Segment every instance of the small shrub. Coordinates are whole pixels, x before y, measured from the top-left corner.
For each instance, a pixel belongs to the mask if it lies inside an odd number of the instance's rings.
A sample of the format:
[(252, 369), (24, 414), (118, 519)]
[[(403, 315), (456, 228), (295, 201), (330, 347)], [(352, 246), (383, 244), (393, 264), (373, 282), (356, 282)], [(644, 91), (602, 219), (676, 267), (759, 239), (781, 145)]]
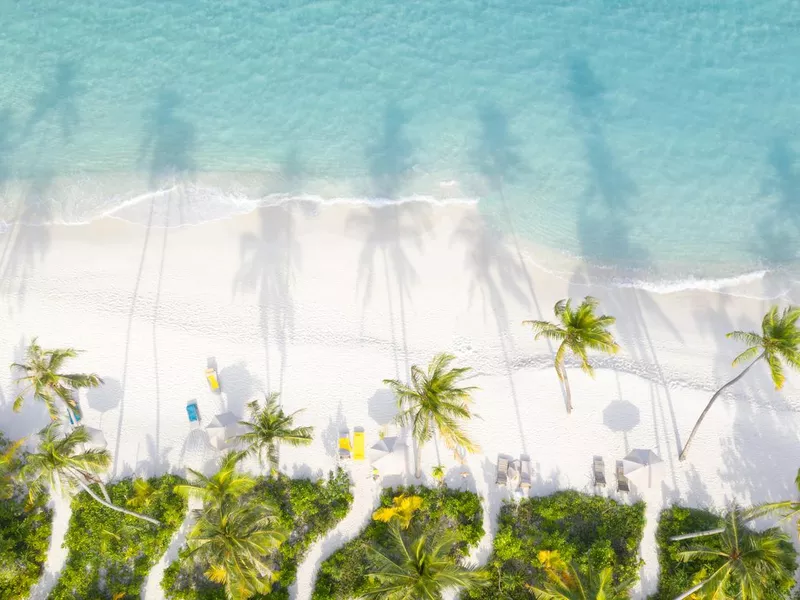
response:
[[(395, 498), (401, 496), (417, 496), (422, 498), (422, 505), (414, 514), (414, 523), (430, 535), (445, 529), (457, 528), (462, 541), (456, 548), (457, 556), (465, 556), (469, 547), (477, 544), (484, 534), (482, 523), (483, 512), (479, 499), (474, 493), (443, 488), (433, 489), (417, 486), (388, 488), (383, 491), (379, 508), (389, 509), (395, 506)], [(356, 539), (352, 540), (329, 557), (321, 566), (311, 600), (345, 600), (358, 597), (365, 591), (368, 583), (367, 576), (368, 564), (366, 560), (368, 546), (387, 542), (388, 526), (385, 522), (372, 520)]]
[[(253, 596), (254, 599), (288, 600), (288, 587), (295, 581), (297, 566), (310, 545), (334, 527), (349, 511), (353, 499), (348, 474), (340, 468), (336, 473), (330, 473), (327, 480), (313, 481), (305, 479), (291, 479), (285, 476), (274, 478), (262, 478), (250, 496), (242, 499), (243, 502), (258, 502), (269, 501), (277, 507), (280, 524), (290, 532), (289, 539), (280, 546), (274, 558), (279, 576), (270, 594)], [(222, 586), (209, 581), (203, 574), (204, 568), (187, 559), (188, 548), (184, 547), (179, 553), (179, 558), (167, 568), (161, 585), (166, 597), (171, 600), (225, 600), (225, 595)]]
[[(78, 494), (72, 501), (72, 514), (65, 541), (69, 554), (60, 578), (50, 596), (51, 600), (71, 600), (77, 598), (132, 600), (139, 597), (142, 584), (153, 565), (166, 550), (173, 535), (184, 519), (187, 507), (186, 500), (173, 492), (174, 485), (184, 482), (173, 474), (147, 480), (152, 493), (148, 502), (139, 509), (141, 513), (163, 522), (160, 527), (102, 506), (85, 493)], [(113, 504), (124, 507), (130, 499), (137, 497), (134, 480), (126, 479), (107, 487)]]
[(598, 571), (606, 567), (612, 567), (616, 581), (637, 580), (640, 563), (637, 554), (645, 523), (643, 503), (625, 505), (604, 497), (582, 494), (575, 491), (563, 491), (544, 497), (527, 498), (517, 503), (506, 503), (500, 511), (499, 527), (487, 568), (492, 577), (492, 584), (488, 588), (471, 592), (469, 598), (484, 600), (497, 597), (498, 589), (509, 600), (527, 600), (531, 598), (530, 585), (542, 585), (546, 578), (544, 567), (548, 560), (557, 560)]
[[(14, 482), (10, 491), (10, 498), (0, 500), (0, 600), (20, 600), (27, 597), (30, 590), (40, 577), (47, 554), (52, 530), (52, 511), (46, 507), (47, 496), (40, 495), (32, 506), (27, 504), (27, 491), (23, 484)], [(10, 443), (0, 433), (0, 454), (10, 447)], [(16, 469), (19, 465), (16, 460), (13, 465), (9, 464), (9, 470), (5, 474), (12, 478), (16, 477)], [(20, 460), (25, 460), (23, 455)]]

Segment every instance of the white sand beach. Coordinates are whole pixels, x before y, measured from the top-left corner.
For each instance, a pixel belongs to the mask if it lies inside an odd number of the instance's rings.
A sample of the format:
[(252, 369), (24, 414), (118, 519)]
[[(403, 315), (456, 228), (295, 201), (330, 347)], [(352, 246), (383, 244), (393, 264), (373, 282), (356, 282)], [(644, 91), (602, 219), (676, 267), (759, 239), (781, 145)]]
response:
[[(483, 451), (467, 460), (468, 478), (448, 450), (428, 444), (422, 458), (426, 481), (434, 464), (445, 464), (450, 485), (470, 485), (485, 499), (485, 526), (491, 535), (502, 500), (513, 494), (494, 485), (496, 455), (531, 456), (534, 495), (569, 488), (590, 492), (592, 456), (604, 456), (609, 486), (602, 492), (626, 501), (646, 500), (648, 521), (641, 550), (645, 563), (635, 598), (653, 591), (657, 580), (655, 520), (661, 507), (670, 503), (722, 507), (734, 499), (744, 504), (794, 497), (794, 476), (800, 463), (800, 379), (792, 374), (783, 391), (776, 394), (764, 367), (754, 368), (709, 414), (685, 462), (678, 462), (678, 451), (714, 389), (737, 373), (730, 361), (742, 348), (723, 336), (732, 329), (757, 329), (771, 301), (707, 291), (654, 294), (635, 289), (585, 286), (586, 267), (576, 262), (559, 277), (536, 267), (549, 261), (541, 250), (487, 227), (476, 206), (406, 205), (373, 209), (357, 205), (286, 204), (234, 218), (190, 227), (150, 228), (110, 218), (83, 226), (15, 227), (0, 235), (3, 321), (0, 331), (0, 365), (18, 360), (34, 335), (46, 347), (72, 346), (86, 351), (72, 365), (76, 371), (97, 372), (106, 384), (81, 395), (85, 423), (103, 430), (113, 457), (113, 477), (184, 471), (186, 466), (212, 471), (216, 454), (206, 443), (204, 431), (190, 429), (184, 405), (196, 398), (203, 423), (225, 409), (241, 415), (246, 402), (266, 391), (278, 391), (287, 410), (306, 409), (299, 421), (316, 427), (312, 446), (281, 451), (282, 469), (295, 476), (318, 475), (335, 467), (338, 431), (363, 426), (370, 446), (395, 410), (383, 378), (403, 378), (412, 364), (426, 364), (437, 351), (450, 351), (475, 372), (477, 414), (468, 429)], [(599, 297), (602, 311), (617, 317), (615, 332), (623, 352), (613, 357), (595, 356), (596, 379), (570, 368), (575, 411), (568, 416), (548, 343), (535, 341), (522, 319), (550, 318), (557, 299), (588, 295)], [(405, 472), (386, 473), (374, 484), (364, 464), (353, 468), (357, 496), (354, 510), (326, 540), (316, 545), (300, 568), (293, 598), (309, 599), (316, 565), (367, 521), (379, 486), (414, 481), (411, 455)], [(622, 497), (615, 491), (614, 464), (633, 448), (651, 448), (667, 462), (665, 480)], [(0, 429), (14, 438), (30, 435), (48, 423), (44, 407), (29, 401), (20, 414), (12, 414), (14, 388), (9, 370), (0, 368)], [(208, 360), (215, 358), (224, 393), (212, 394), (203, 376)], [(47, 563), (49, 582), (63, 557), (55, 547)], [(769, 281), (748, 284), (753, 298), (774, 289)], [(145, 598), (161, 598), (157, 577), (150, 577)], [(474, 558), (484, 561), (492, 547), (488, 534)]]

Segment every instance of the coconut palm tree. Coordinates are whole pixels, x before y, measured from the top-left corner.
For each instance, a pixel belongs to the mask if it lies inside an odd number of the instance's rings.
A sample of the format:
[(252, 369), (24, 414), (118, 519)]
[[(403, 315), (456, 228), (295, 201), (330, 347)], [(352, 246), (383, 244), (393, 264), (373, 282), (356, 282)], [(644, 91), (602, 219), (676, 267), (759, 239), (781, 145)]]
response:
[(96, 387), (103, 383), (102, 379), (94, 374), (65, 374), (60, 372), (67, 360), (75, 357), (80, 353), (72, 348), (45, 350), (37, 342), (37, 338), (33, 338), (26, 351), (26, 363), (12, 363), (11, 368), (25, 374), (17, 378), (16, 382), (25, 386), (22, 391), (15, 399), (13, 406), (15, 412), (21, 410), (26, 395), (31, 391), (34, 398), (45, 403), (52, 420), (58, 419), (57, 400), (61, 401), (70, 409), (76, 409), (75, 393), (81, 388)]
[(542, 588), (532, 586), (531, 588), (537, 600), (627, 600), (629, 596), (629, 588), (634, 583), (630, 581), (614, 582), (613, 568), (607, 567), (598, 572), (590, 570), (582, 571), (572, 564), (568, 564), (562, 569), (546, 569), (548, 579)]
[(453, 556), (453, 548), (460, 538), (451, 530), (429, 539), (424, 533), (412, 539), (405, 539), (397, 522), (392, 522), (389, 527), (391, 545), (386, 548), (370, 548), (370, 562), (373, 569), (367, 574), (371, 585), (363, 595), (365, 599), (384, 600), (440, 600), (444, 590), (465, 591), (477, 588), (488, 583), (485, 572), (461, 566)]
[(303, 410), (296, 411), (290, 414), (285, 414), (278, 402), (279, 393), (272, 393), (265, 396), (265, 404), (262, 408), (257, 400), (250, 401), (247, 406), (251, 421), (239, 421), (242, 426), (247, 427), (247, 432), (236, 437), (235, 440), (246, 445), (249, 453), (256, 455), (263, 467), (265, 457), (269, 464), (271, 472), (277, 473), (279, 456), (278, 451), (278, 445), (282, 443), (292, 446), (309, 445), (313, 439), (313, 426), (294, 426), (294, 417)]
[(199, 472), (188, 468), (189, 473), (193, 476), (194, 482), (175, 486), (174, 491), (179, 494), (198, 497), (202, 500), (205, 507), (219, 507), (228, 500), (239, 498), (252, 489), (256, 484), (255, 478), (236, 470), (239, 461), (245, 456), (246, 452), (229, 451), (222, 457), (219, 470), (212, 476), (208, 477)]
[(733, 367), (753, 359), (746, 368), (716, 391), (700, 415), (680, 454), (680, 460), (685, 460), (689, 447), (703, 420), (715, 401), (724, 390), (739, 381), (758, 361), (764, 360), (767, 364), (776, 389), (780, 391), (785, 381), (783, 362), (795, 369), (800, 370), (800, 328), (796, 325), (800, 315), (800, 307), (787, 307), (780, 314), (777, 306), (773, 306), (762, 318), (762, 333), (735, 331), (728, 333), (726, 337), (745, 343), (749, 346), (733, 360)]
[[(108, 508), (149, 522), (156, 525), (162, 524), (157, 520), (128, 510), (112, 504), (98, 474), (108, 468), (111, 460), (109, 452), (104, 449), (85, 449), (84, 445), (90, 442), (90, 434), (82, 425), (63, 435), (60, 435), (60, 422), (54, 421), (39, 432), (40, 441), (37, 452), (28, 454), (22, 470), (23, 477), (27, 482), (31, 501), (43, 490), (46, 483), (53, 489), (58, 488), (64, 493), (78, 487), (84, 491), (93, 499)], [(98, 484), (102, 491), (104, 498), (97, 496), (89, 485), (94, 483)]]
[(683, 600), (698, 592), (709, 598), (735, 598), (743, 600), (758, 599), (770, 597), (768, 593), (781, 589), (788, 592), (794, 585), (795, 552), (786, 534), (777, 529), (773, 529), (757, 532), (747, 527), (748, 514), (734, 505), (726, 516), (724, 526), (721, 530), (713, 530), (675, 537), (671, 540), (705, 537), (713, 535), (720, 535), (718, 544), (697, 547), (679, 552), (677, 556), (680, 561), (687, 562), (697, 559), (719, 561), (719, 566), (696, 585), (679, 596), (676, 600)]
[(287, 537), (287, 533), (278, 525), (273, 507), (261, 501), (257, 504), (237, 502), (236, 497), (230, 497), (219, 506), (214, 506), (201, 513), (187, 540), (190, 551), (186, 556), (206, 568), (205, 574), (211, 581), (223, 584), (228, 598), (232, 600), (243, 600), (257, 594), (268, 594), (277, 575), (271, 562), (272, 554)]
[(432, 439), (436, 431), (448, 448), (455, 450), (460, 447), (469, 452), (477, 451), (477, 447), (462, 430), (460, 421), (472, 417), (469, 406), (472, 400), (471, 395), (478, 387), (461, 387), (460, 383), (472, 369), (467, 367), (457, 368), (450, 368), (450, 364), (455, 360), (455, 356), (445, 353), (440, 353), (433, 358), (426, 371), (415, 365), (411, 367), (411, 383), (407, 385), (397, 380), (387, 379), (382, 382), (391, 388), (396, 398), (400, 412), (395, 420), (402, 426), (411, 425), (413, 437), (418, 447), (415, 458), (416, 477), (421, 477), (420, 453), (422, 445)]
[[(766, 503), (756, 507), (747, 512), (748, 519), (756, 519), (772, 513), (779, 513), (787, 520), (800, 516), (800, 500), (785, 500), (771, 503)], [(800, 495), (800, 470), (799, 468), (794, 482)], [(800, 537), (800, 520), (797, 524), (798, 532), (798, 537)]]
[(554, 313), (558, 320), (558, 324), (540, 320), (527, 320), (522, 323), (531, 327), (535, 334), (535, 339), (545, 338), (559, 342), (554, 364), (557, 376), (565, 384), (567, 411), (572, 412), (571, 392), (564, 362), (567, 351), (571, 351), (580, 361), (582, 370), (593, 377), (594, 372), (587, 355), (587, 350), (596, 350), (611, 354), (618, 352), (619, 346), (607, 328), (616, 322), (615, 317), (595, 314), (595, 310), (599, 304), (598, 300), (590, 296), (586, 296), (579, 306), (573, 310), (571, 299), (559, 300), (554, 307)]

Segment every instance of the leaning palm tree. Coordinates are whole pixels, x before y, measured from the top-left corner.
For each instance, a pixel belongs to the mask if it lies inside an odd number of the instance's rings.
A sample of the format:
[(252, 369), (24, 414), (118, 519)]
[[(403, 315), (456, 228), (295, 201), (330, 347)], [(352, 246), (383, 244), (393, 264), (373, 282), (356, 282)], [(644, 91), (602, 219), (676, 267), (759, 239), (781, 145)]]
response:
[(309, 445), (313, 439), (313, 426), (294, 426), (294, 418), (302, 409), (289, 414), (284, 413), (278, 402), (279, 393), (272, 393), (265, 396), (265, 404), (262, 408), (257, 400), (253, 400), (247, 404), (248, 411), (250, 415), (250, 421), (239, 421), (241, 425), (247, 428), (247, 432), (236, 437), (236, 441), (245, 444), (248, 448), (248, 452), (257, 456), (262, 467), (266, 458), (272, 472), (277, 473), (279, 460), (278, 449), (279, 444), (284, 443), (291, 446)]
[(371, 584), (363, 595), (365, 599), (384, 600), (441, 600), (444, 590), (467, 591), (485, 585), (487, 581), (485, 572), (461, 566), (453, 556), (453, 550), (459, 539), (456, 533), (449, 531), (429, 539), (423, 534), (409, 540), (404, 537), (397, 521), (389, 525), (391, 546), (386, 548), (370, 548), (370, 561), (373, 569), (367, 574)]
[(747, 526), (748, 515), (735, 505), (728, 511), (723, 529), (706, 531), (687, 535), (677, 536), (672, 540), (696, 538), (713, 535), (721, 535), (720, 543), (712, 546), (700, 546), (678, 553), (678, 560), (688, 563), (695, 559), (716, 560), (721, 562), (720, 566), (696, 585), (674, 600), (683, 600), (698, 592), (709, 598), (735, 598), (743, 600), (756, 599), (768, 597), (767, 592), (783, 589), (789, 591), (794, 585), (795, 552), (786, 534), (777, 529), (756, 532)]
[[(22, 474), (28, 485), (30, 502), (43, 491), (46, 483), (53, 489), (59, 488), (63, 493), (68, 492), (77, 486), (87, 493), (91, 498), (108, 508), (149, 522), (156, 525), (161, 524), (158, 520), (120, 507), (112, 504), (98, 474), (108, 468), (111, 459), (108, 451), (104, 449), (85, 449), (85, 444), (90, 442), (90, 435), (84, 426), (79, 426), (64, 435), (60, 435), (60, 422), (53, 421), (39, 433), (40, 442), (37, 452), (26, 455), (26, 462), (22, 469)], [(98, 484), (105, 498), (101, 498), (89, 487), (94, 483)]]
[(685, 460), (688, 449), (704, 418), (720, 394), (727, 388), (737, 382), (759, 361), (764, 360), (769, 367), (772, 380), (777, 390), (781, 389), (785, 381), (783, 362), (795, 369), (800, 369), (800, 328), (796, 325), (800, 315), (800, 307), (787, 307), (780, 314), (777, 306), (773, 306), (762, 319), (762, 333), (735, 331), (729, 333), (725, 336), (745, 343), (749, 347), (734, 359), (733, 367), (752, 359), (749, 365), (740, 373), (717, 390), (700, 415), (679, 456), (680, 460)]
[(94, 374), (65, 374), (60, 372), (67, 360), (75, 357), (80, 353), (72, 348), (46, 350), (37, 344), (37, 338), (33, 338), (26, 352), (26, 363), (12, 363), (11, 368), (25, 373), (15, 381), (25, 386), (14, 402), (13, 409), (16, 413), (21, 409), (26, 395), (31, 392), (34, 398), (45, 403), (52, 420), (58, 419), (57, 400), (61, 401), (70, 409), (77, 409), (75, 394), (79, 388), (96, 387), (103, 383), (101, 378)]
[(402, 426), (411, 425), (413, 438), (418, 446), (415, 459), (415, 467), (416, 477), (421, 477), (420, 453), (422, 445), (431, 440), (436, 431), (449, 449), (455, 450), (460, 447), (469, 452), (477, 451), (477, 447), (462, 430), (460, 421), (472, 417), (469, 405), (472, 401), (471, 394), (477, 387), (461, 387), (460, 383), (471, 370), (467, 367), (457, 368), (449, 368), (455, 356), (445, 353), (440, 353), (433, 358), (426, 371), (415, 365), (411, 369), (411, 383), (407, 385), (397, 380), (386, 379), (382, 382), (391, 388), (396, 398), (400, 412), (395, 420)]
[(534, 331), (536, 340), (544, 338), (560, 342), (555, 357), (554, 365), (559, 380), (565, 384), (567, 411), (572, 412), (571, 392), (564, 362), (565, 356), (568, 350), (578, 357), (583, 371), (593, 377), (594, 372), (587, 355), (587, 350), (596, 350), (611, 354), (618, 352), (619, 346), (607, 328), (616, 322), (615, 317), (595, 314), (599, 301), (588, 295), (576, 309), (572, 308), (571, 299), (561, 300), (554, 305), (554, 313), (559, 322), (555, 323), (539, 320), (531, 320), (523, 321), (523, 325), (529, 325)]
[(531, 588), (537, 600), (627, 600), (629, 596), (629, 589), (633, 581), (614, 581), (612, 567), (606, 567), (598, 572), (593, 570), (583, 571), (572, 564), (568, 564), (563, 570), (551, 569), (546, 570), (548, 579), (543, 588), (532, 586)]
[(278, 525), (273, 507), (262, 502), (241, 504), (230, 500), (218, 506), (203, 511), (187, 540), (190, 551), (186, 557), (205, 567), (205, 575), (213, 582), (223, 584), (229, 600), (243, 600), (257, 594), (268, 594), (277, 575), (270, 560), (273, 552), (287, 538), (287, 533)]
[(194, 496), (200, 498), (206, 507), (219, 507), (228, 500), (234, 500), (240, 498), (256, 485), (255, 479), (249, 475), (236, 470), (239, 461), (245, 456), (244, 452), (229, 451), (222, 457), (219, 470), (213, 475), (208, 477), (199, 472), (188, 468), (189, 473), (193, 476), (194, 482), (175, 486), (174, 491), (179, 494), (187, 496)]

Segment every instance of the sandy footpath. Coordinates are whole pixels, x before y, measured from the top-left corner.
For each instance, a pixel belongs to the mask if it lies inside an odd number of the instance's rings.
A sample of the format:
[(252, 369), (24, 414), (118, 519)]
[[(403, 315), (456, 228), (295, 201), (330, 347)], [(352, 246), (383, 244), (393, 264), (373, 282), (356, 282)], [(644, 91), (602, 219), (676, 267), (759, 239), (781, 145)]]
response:
[[(531, 455), (534, 495), (566, 488), (591, 491), (591, 456), (604, 456), (609, 494), (616, 497), (612, 465), (632, 448), (651, 448), (667, 461), (667, 478), (649, 488), (636, 490), (625, 501), (641, 498), (648, 503), (641, 587), (648, 593), (656, 585), (655, 519), (662, 505), (674, 502), (720, 507), (734, 499), (747, 503), (791, 497), (800, 460), (800, 389), (795, 375), (780, 394), (773, 391), (765, 368), (758, 367), (712, 410), (686, 462), (678, 462), (678, 450), (713, 389), (736, 373), (729, 364), (741, 347), (723, 337), (731, 329), (756, 329), (770, 302), (717, 292), (648, 293), (637, 289), (585, 286), (588, 268), (576, 263), (557, 277), (536, 267), (548, 261), (542, 253), (487, 226), (475, 206), (432, 207), (421, 203), (384, 208), (290, 204), (223, 221), (182, 228), (149, 228), (109, 218), (89, 225), (13, 228), (0, 236), (0, 291), (4, 314), (0, 337), (0, 364), (18, 360), (33, 335), (46, 347), (69, 345), (86, 351), (73, 367), (100, 374), (107, 384), (80, 397), (87, 424), (102, 428), (114, 457), (112, 477), (213, 468), (215, 454), (200, 431), (190, 430), (185, 411), (186, 400), (196, 399), (205, 424), (222, 409), (242, 414), (245, 403), (265, 391), (279, 391), (287, 410), (307, 408), (301, 420), (316, 427), (313, 445), (281, 452), (282, 468), (294, 476), (321, 474), (334, 467), (337, 435), (341, 428), (365, 427), (368, 445), (377, 441), (379, 427), (394, 415), (392, 399), (381, 379), (405, 376), (411, 364), (425, 364), (437, 351), (449, 351), (475, 370), (477, 418), (468, 426), (483, 452), (468, 459), (466, 476), (446, 449), (430, 444), (422, 454), (426, 478), (433, 464), (445, 464), (450, 484), (471, 486), (485, 498), (487, 531), (495, 532), (494, 518), (508, 492), (496, 489), (494, 465), (498, 453)], [(596, 357), (596, 380), (570, 368), (575, 412), (569, 416), (552, 365), (552, 349), (520, 325), (523, 318), (552, 318), (552, 305), (562, 297), (598, 296), (602, 310), (618, 317), (616, 333), (623, 350), (617, 357)], [(309, 599), (315, 565), (362, 526), (377, 490), (362, 469), (356, 469), (359, 514), (347, 518), (329, 540), (323, 540), (300, 569), (294, 597)], [(48, 422), (43, 408), (30, 402), (18, 416), (11, 412), (14, 390), (9, 372), (0, 368), (0, 429), (14, 437), (30, 435)], [(216, 359), (224, 394), (210, 393), (202, 373), (211, 357)], [(56, 547), (47, 564), (49, 582), (63, 560)], [(160, 598), (159, 582), (149, 578), (146, 598)], [(492, 539), (486, 536), (474, 559), (488, 557)], [(384, 473), (386, 485), (409, 479), (399, 473)]]

